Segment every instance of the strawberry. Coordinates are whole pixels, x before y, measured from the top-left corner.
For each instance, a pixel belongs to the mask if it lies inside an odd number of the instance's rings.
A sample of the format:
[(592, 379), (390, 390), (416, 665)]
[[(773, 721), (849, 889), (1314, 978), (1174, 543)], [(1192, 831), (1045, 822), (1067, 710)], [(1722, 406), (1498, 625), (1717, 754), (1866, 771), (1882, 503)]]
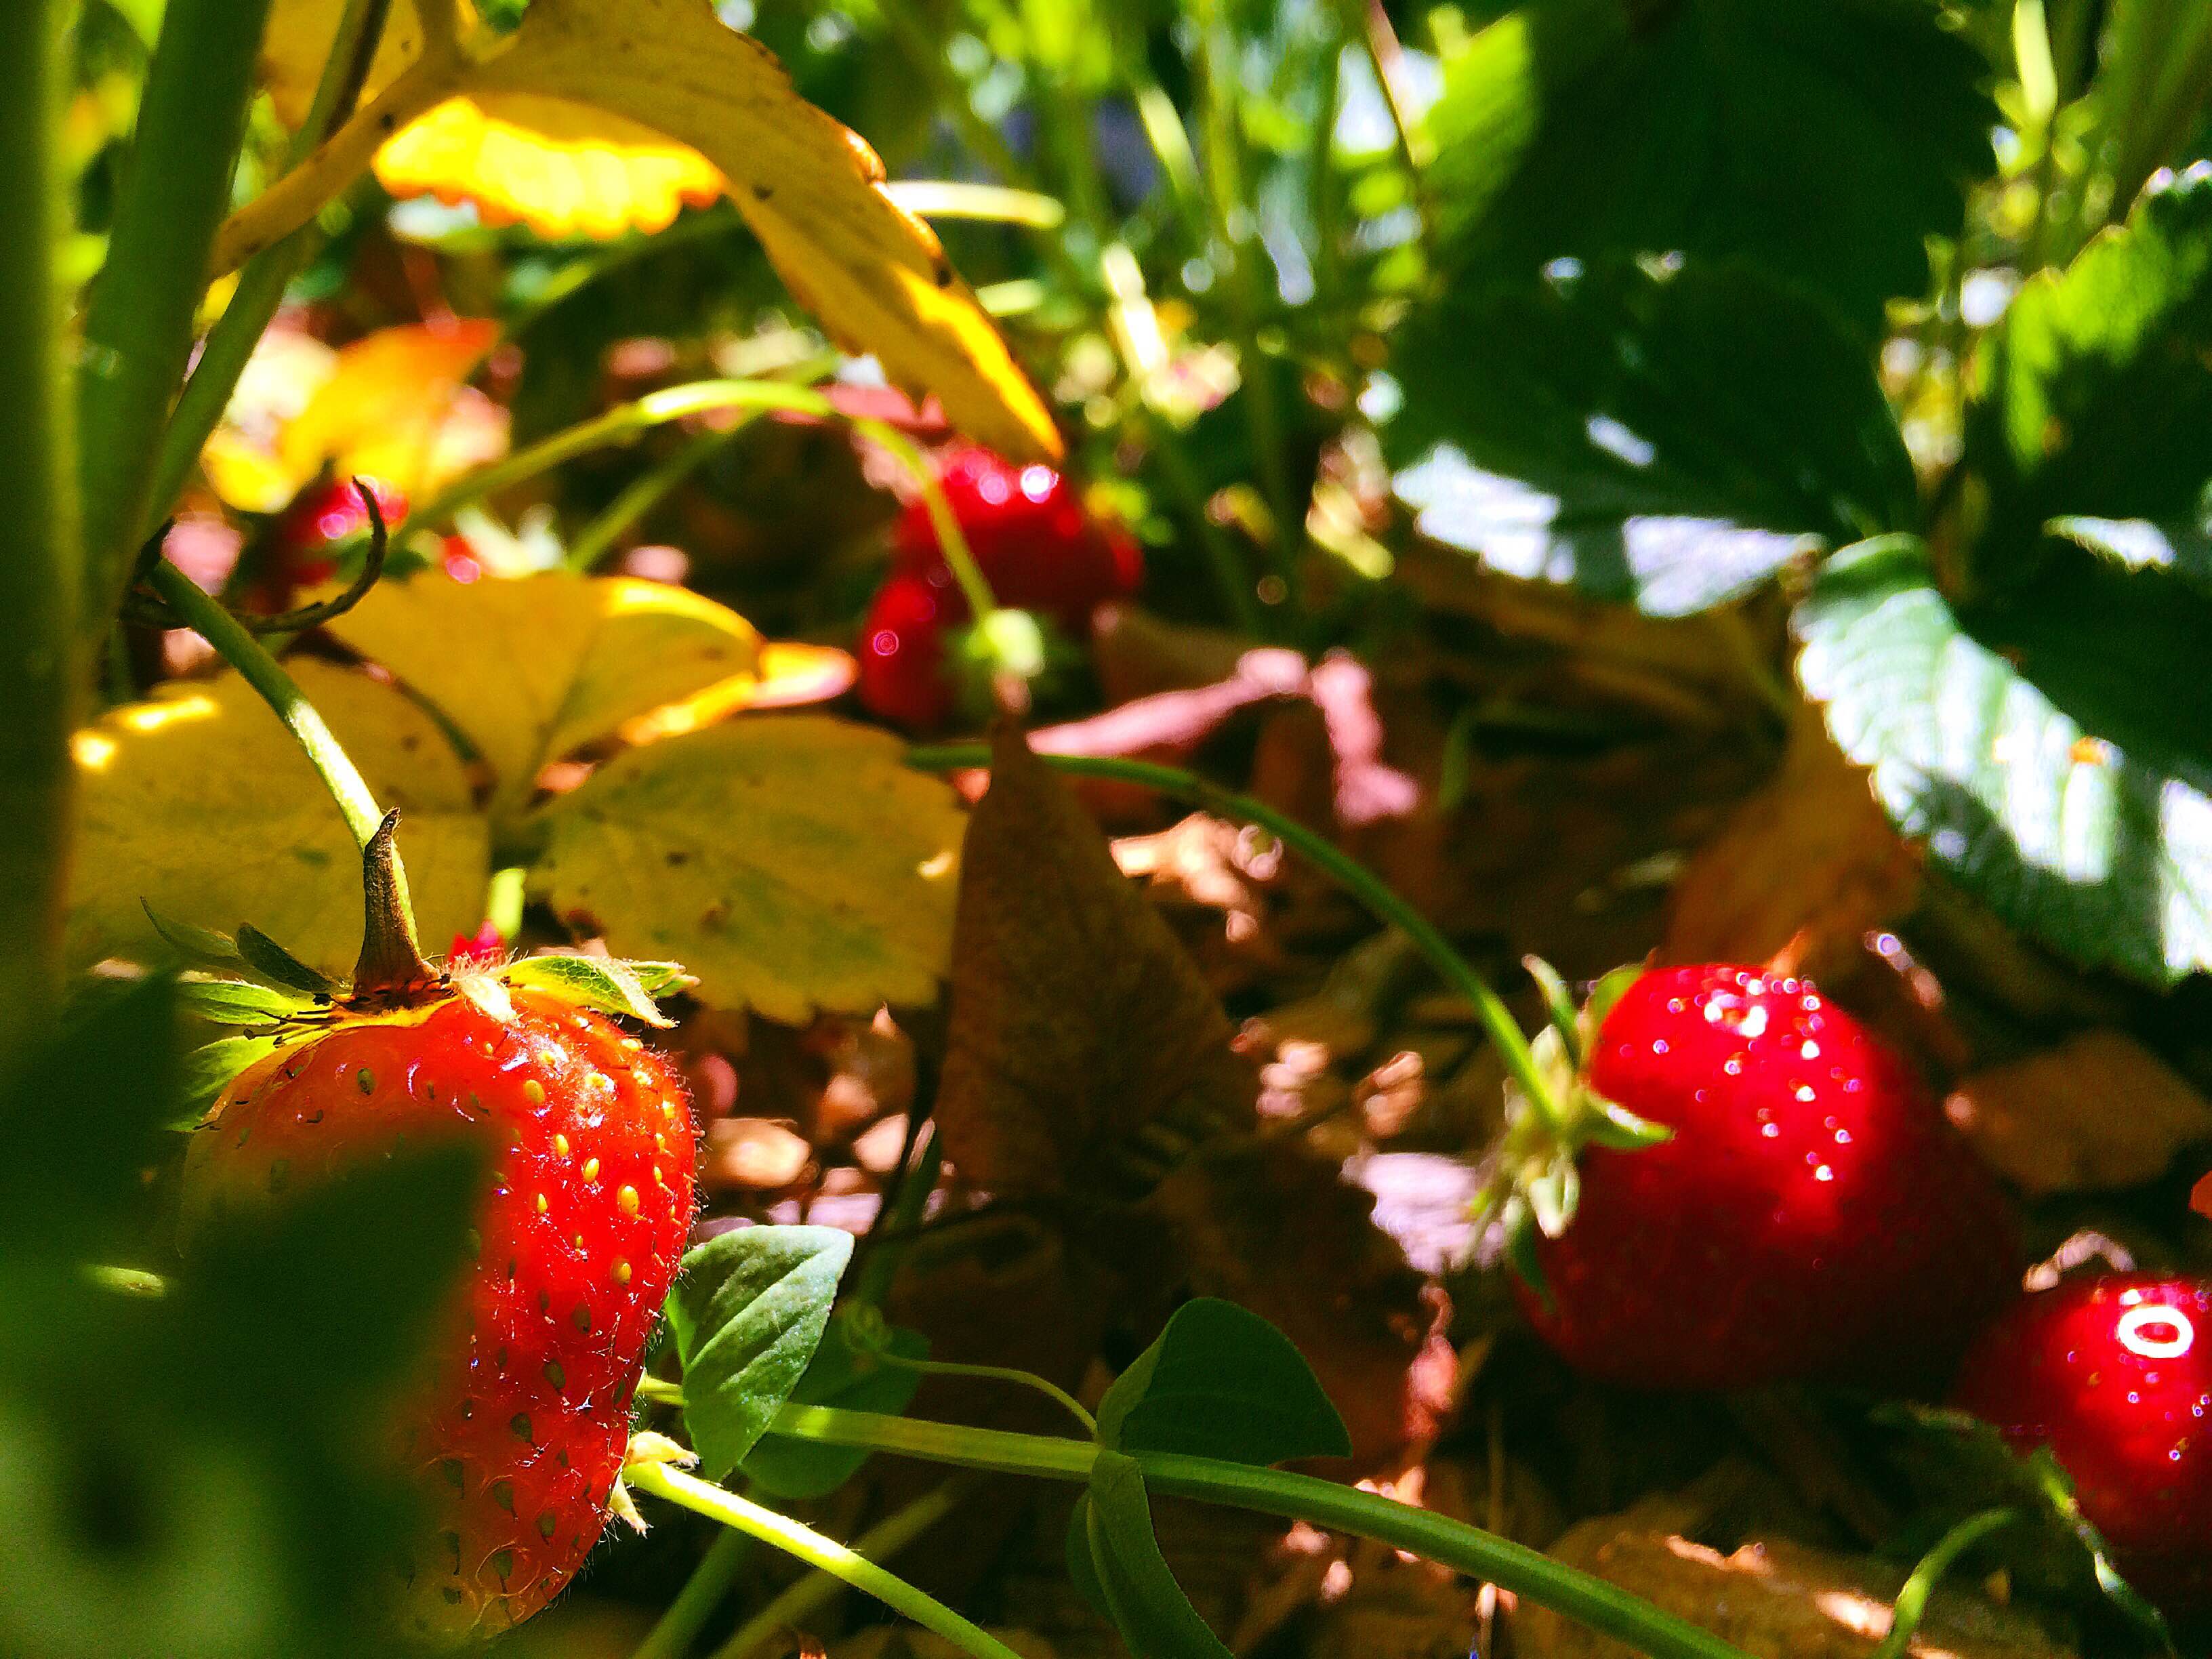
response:
[[(1089, 514), (1070, 480), (1042, 464), (1018, 468), (982, 448), (963, 446), (942, 461), (939, 482), (976, 563), (1000, 606), (1036, 612), (1075, 637), (1087, 635), (1092, 614), (1105, 601), (1133, 592), (1143, 577), (1141, 555), (1131, 537)], [(870, 711), (902, 726), (921, 730), (944, 723), (959, 699), (955, 680), (970, 657), (988, 677), (994, 651), (964, 653), (947, 650), (946, 635), (970, 620), (970, 608), (952, 572), (925, 501), (918, 499), (906, 507), (894, 531), (894, 568), (871, 606), (860, 633), (859, 694)]]
[(1501, 1163), (1528, 1194), (1523, 1257), (1539, 1286), (1521, 1286), (1522, 1304), (1539, 1333), (1580, 1370), (1641, 1387), (1739, 1389), (1787, 1379), (1936, 1385), (1976, 1325), (2017, 1290), (2020, 1249), (2008, 1200), (1904, 1062), (1806, 981), (1722, 963), (1653, 970), (1601, 995), (1582, 1076), (1559, 1091), (1562, 1127), (1520, 1103)]
[[(290, 592), (325, 583), (336, 575), (336, 566), (325, 550), (369, 528), (368, 517), (353, 479), (329, 479), (311, 485), (296, 498), (276, 526), (272, 549), (275, 580), (284, 585), (287, 595), (274, 608), (280, 611), (290, 605)], [(409, 499), (398, 486), (370, 476), (357, 480), (373, 496), (387, 527), (396, 529), (410, 511)]]
[(186, 1237), (211, 1212), (269, 1201), (410, 1145), (475, 1135), (491, 1150), (491, 1173), (473, 1218), (475, 1259), (458, 1288), (421, 1388), (395, 1425), (400, 1455), (422, 1490), (428, 1522), (408, 1568), (406, 1602), (425, 1634), (450, 1636), (506, 1629), (544, 1607), (574, 1575), (604, 1527), (625, 1453), (632, 1390), (693, 1218), (694, 1127), (679, 1069), (574, 995), (534, 988), (520, 963), (510, 983), (476, 969), (439, 975), (414, 952), (410, 926), (402, 951), (373, 975), (374, 942), (352, 989), (306, 1023), (305, 1032), (234, 1079), (189, 1146), (180, 1190)]
[(2212, 1614), (2212, 1281), (2149, 1272), (2075, 1278), (2023, 1300), (1978, 1336), (1960, 1371), (1954, 1403), (1996, 1426), (2022, 1450), (2046, 1445), (2074, 1480), (2081, 1513), (2105, 1536), (2115, 1565), (2135, 1588), (2174, 1618)]

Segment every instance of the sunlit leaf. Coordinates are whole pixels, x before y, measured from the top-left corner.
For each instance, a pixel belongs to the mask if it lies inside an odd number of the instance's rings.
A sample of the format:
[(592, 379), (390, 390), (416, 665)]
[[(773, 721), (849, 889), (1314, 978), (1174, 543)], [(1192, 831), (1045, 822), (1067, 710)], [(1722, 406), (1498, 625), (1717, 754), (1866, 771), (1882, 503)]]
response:
[(675, 958), (698, 977), (697, 997), (717, 1006), (750, 1006), (775, 1019), (802, 1024), (817, 1009), (848, 1011), (933, 1000), (948, 955), (963, 816), (946, 786), (904, 768), (898, 743), (882, 732), (821, 716), (752, 716), (622, 754), (573, 792), (549, 801), (532, 821), (545, 842), (532, 875), (532, 891), (581, 930), (601, 933), (617, 955)]
[(1925, 843), (1934, 861), (2008, 923), (2081, 961), (2165, 984), (2212, 962), (2212, 764), (2175, 746), (2175, 737), (2202, 745), (2212, 720), (2184, 588), (2166, 576), (2095, 568), (2040, 595), (2040, 627), (2014, 616), (2002, 633), (1979, 617), (1972, 632), (1937, 590), (1929, 555), (1917, 544), (1887, 540), (1850, 550), (1829, 563), (1798, 616), (1800, 679), (1845, 755), (1872, 770), (1875, 789), (1899, 829)]
[[(359, 951), (363, 917), (360, 854), (334, 803), (291, 737), (251, 687), (229, 673), (206, 683), (179, 683), (152, 701), (118, 708), (76, 736), (79, 809), (69, 929), (70, 958), (87, 963), (111, 954), (153, 961), (174, 959), (145, 909), (198, 927), (229, 932), (249, 921), (324, 974), (348, 974)], [(398, 692), (367, 677), (314, 660), (295, 659), (295, 677), (339, 737), (383, 804), (403, 811), (398, 837), (423, 933), (434, 939), (474, 927), (489, 868), (486, 823), (473, 807), (463, 764), (434, 723)]]
[(345, 644), (387, 668), (447, 716), (495, 774), (493, 813), (502, 819), (527, 804), (544, 766), (679, 699), (720, 692), (726, 703), (738, 703), (757, 685), (762, 641), (743, 617), (684, 588), (627, 578), (595, 579), (550, 573), (529, 578), (459, 584), (433, 575), (380, 584), (362, 603), (329, 626)]
[(1310, 1457), (1349, 1455), (1352, 1448), (1344, 1423), (1304, 1357), (1283, 1334), (1261, 1316), (1220, 1297), (1197, 1297), (1178, 1309), (1158, 1339), (1124, 1370), (1100, 1402), (1097, 1416), (1101, 1443), (1120, 1449), (1179, 1452), (1261, 1466)]

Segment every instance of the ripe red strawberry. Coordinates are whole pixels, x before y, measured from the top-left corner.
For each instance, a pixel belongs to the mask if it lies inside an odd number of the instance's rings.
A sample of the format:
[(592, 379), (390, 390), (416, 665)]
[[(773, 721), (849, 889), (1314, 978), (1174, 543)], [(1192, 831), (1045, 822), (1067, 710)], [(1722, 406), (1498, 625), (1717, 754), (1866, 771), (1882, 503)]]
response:
[(953, 710), (956, 692), (946, 668), (944, 636), (946, 605), (960, 602), (957, 589), (939, 589), (918, 574), (894, 573), (878, 592), (868, 611), (856, 653), (858, 664), (857, 693), (864, 707), (881, 718), (911, 730), (927, 730), (942, 725)]
[(1964, 1362), (1954, 1393), (1956, 1404), (1991, 1423), (2023, 1450), (2046, 1444), (2075, 1481), (2081, 1512), (2103, 1534), (2122, 1576), (2172, 1617), (2212, 1613), (2212, 1280), (2136, 1273), (2074, 1279), (2025, 1300), (1979, 1334)]
[(530, 1616), (563, 1588), (601, 1531), (628, 1439), (629, 1403), (644, 1352), (693, 1218), (694, 1128), (678, 1069), (604, 1016), (534, 990), (514, 988), (510, 1018), (448, 991), (405, 1012), (349, 1018), (268, 1056), (224, 1091), (218, 1115), (193, 1138), (183, 1181), (186, 1221), (219, 1207), (260, 1202), (410, 1145), (448, 1136), (485, 1135), (495, 1150), (492, 1180), (475, 1217), (477, 1260), (455, 1297), (431, 1380), (400, 1427), (404, 1456), (419, 1480), (433, 1522), (411, 1564), (410, 1607), (429, 1633), (495, 1632)]
[[(1133, 592), (1142, 578), (1142, 557), (1132, 538), (1090, 514), (1073, 484), (1056, 470), (1039, 464), (1016, 467), (988, 450), (970, 446), (957, 449), (943, 459), (939, 476), (946, 501), (999, 604), (1049, 615), (1073, 633), (1084, 632), (1097, 605)], [(918, 498), (905, 508), (894, 532), (895, 564), (898, 570), (923, 577), (954, 599), (953, 620), (965, 620), (966, 606), (959, 597), (925, 502)]]
[[(1131, 537), (1090, 514), (1072, 483), (1054, 469), (1040, 465), (1016, 467), (981, 447), (966, 447), (952, 452), (942, 463), (939, 481), (979, 568), (1000, 606), (1037, 612), (1078, 638), (1087, 634), (1092, 614), (1102, 603), (1134, 592), (1142, 578), (1141, 554)], [(894, 532), (894, 568), (872, 605), (860, 634), (859, 694), (865, 707), (882, 717), (915, 730), (941, 725), (951, 713), (958, 697), (945, 635), (970, 621), (970, 607), (952, 572), (925, 502), (918, 499), (906, 507)]]
[[(1588, 1047), (1587, 1091), (1673, 1134), (1656, 1146), (1590, 1147), (1577, 1158), (1578, 1201), (1555, 1236), (1534, 1239), (1534, 1261), (1550, 1297), (1522, 1288), (1523, 1304), (1539, 1332), (1579, 1370), (1633, 1386), (1736, 1389), (1791, 1378), (1937, 1386), (1978, 1322), (2017, 1291), (2019, 1243), (2005, 1197), (1904, 1063), (1873, 1035), (1804, 981), (1724, 964), (1647, 972), (1619, 995)], [(1525, 1160), (1533, 1112), (1516, 1119)]]
[[(272, 546), (276, 579), (291, 591), (316, 586), (333, 579), (337, 568), (325, 550), (369, 528), (369, 520), (353, 479), (329, 479), (311, 486), (294, 501), (276, 526)], [(372, 495), (388, 529), (397, 529), (410, 510), (409, 499), (398, 486), (370, 476), (358, 480)], [(292, 601), (288, 596), (276, 608), (287, 609)]]

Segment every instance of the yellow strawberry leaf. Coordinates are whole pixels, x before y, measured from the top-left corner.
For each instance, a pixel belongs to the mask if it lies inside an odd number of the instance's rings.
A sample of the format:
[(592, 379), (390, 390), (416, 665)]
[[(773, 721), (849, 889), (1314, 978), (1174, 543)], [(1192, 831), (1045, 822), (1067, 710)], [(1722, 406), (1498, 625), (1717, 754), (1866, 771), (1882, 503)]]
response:
[[(290, 736), (250, 686), (229, 672), (209, 682), (173, 684), (151, 701), (118, 708), (75, 736), (80, 796), (67, 941), (71, 962), (82, 964), (111, 956), (156, 962), (173, 956), (147, 920), (145, 903), (173, 920), (228, 933), (249, 921), (313, 968), (338, 977), (349, 972), (360, 947), (363, 916), (360, 854), (337, 809)], [(289, 665), (303, 691), (326, 719), (383, 805), (403, 811), (398, 837), (422, 934), (434, 948), (480, 921), (489, 871), (489, 824), (474, 807), (464, 764), (433, 721), (398, 691), (365, 675), (307, 658)]]
[(715, 1006), (749, 1006), (775, 1020), (800, 1024), (819, 1009), (846, 1012), (933, 1000), (948, 958), (963, 815), (947, 786), (905, 768), (897, 740), (872, 729), (816, 714), (749, 717), (626, 752), (538, 812), (544, 849), (532, 869), (532, 890), (580, 931), (602, 935), (616, 956), (678, 959), (699, 981), (696, 994)]
[(497, 337), (499, 326), (488, 319), (460, 319), (444, 326), (404, 325), (375, 331), (339, 350), (333, 370), (278, 440), (277, 461), (301, 484), (328, 464), (337, 475), (368, 474), (386, 480), (412, 495), (425, 495), (506, 453), (507, 426), (505, 413), (465, 383)]
[[(278, 116), (287, 126), (296, 129), (305, 119), (336, 38), (344, 0), (272, 0), (258, 69)], [(412, 0), (392, 0), (384, 31), (363, 88), (364, 100), (381, 90), (422, 53), (424, 35)], [(461, 23), (465, 33), (476, 22), (473, 7), (460, 0)]]
[[(711, 0), (535, 0), (514, 33), (501, 41), (476, 27), (459, 52), (426, 59), (418, 17), (402, 0), (380, 46), (370, 88), (392, 95), (373, 118), (399, 124), (374, 162), (382, 182), (395, 192), (433, 193), (562, 233), (608, 234), (665, 224), (678, 204), (726, 185), (794, 295), (848, 349), (874, 352), (897, 385), (938, 396), (953, 425), (1014, 459), (1056, 459), (1062, 446), (1048, 410), (929, 228), (885, 193), (882, 164), (862, 139), (798, 95), (772, 52), (718, 20)], [(337, 0), (282, 0), (269, 35), (264, 65), (281, 107), (298, 109), (334, 31)], [(268, 210), (249, 206), (224, 230), (219, 264), (269, 245), (339, 187), (352, 146), (335, 143), (331, 176), (301, 191), (272, 190)]]
[(636, 580), (552, 574), (462, 584), (431, 574), (378, 585), (361, 604), (327, 626), (345, 645), (383, 665), (440, 710), (489, 766), (496, 779), (490, 811), (503, 823), (528, 802), (543, 767), (678, 700), (734, 681), (739, 692), (758, 682), (763, 641), (744, 617), (686, 589)]
[(509, 50), (478, 64), (468, 89), (556, 98), (624, 117), (696, 149), (729, 181), (732, 197), (793, 295), (851, 349), (874, 351), (895, 383), (937, 393), (953, 424), (1011, 458), (1048, 460), (1061, 450), (1049, 413), (930, 230), (884, 194), (883, 166), (863, 140), (797, 94), (775, 56), (756, 40), (720, 23), (709, 0), (634, 0), (615, 6), (588, 0), (535, 0)]
[(489, 223), (521, 222), (546, 238), (611, 240), (632, 230), (651, 233), (667, 228), (684, 205), (706, 206), (719, 199), (726, 187), (720, 173), (696, 152), (617, 115), (526, 93), (449, 99), (400, 131), (379, 150), (373, 167), (379, 182), (396, 198), (434, 194), (449, 204), (470, 200)]
[(304, 482), (278, 454), (284, 433), (337, 371), (339, 352), (298, 327), (280, 321), (264, 331), (238, 380), (222, 421), (204, 447), (201, 461), (208, 482), (224, 503), (243, 511), (271, 514), (287, 507)]

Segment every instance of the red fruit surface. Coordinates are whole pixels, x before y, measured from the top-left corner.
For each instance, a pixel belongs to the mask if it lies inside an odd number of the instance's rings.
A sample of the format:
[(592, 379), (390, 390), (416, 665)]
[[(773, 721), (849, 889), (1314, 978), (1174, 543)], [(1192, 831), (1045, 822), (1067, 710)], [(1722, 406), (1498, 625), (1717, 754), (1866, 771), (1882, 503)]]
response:
[(679, 1071), (607, 1018), (532, 992), (514, 990), (513, 1021), (499, 1021), (458, 996), (413, 1014), (343, 1024), (279, 1051), (237, 1078), (189, 1149), (182, 1189), (186, 1223), (224, 1207), (258, 1203), (410, 1146), (449, 1136), (488, 1135), (495, 1150), (492, 1179), (474, 1217), (477, 1255), (454, 1299), (426, 1390), (404, 1413), (396, 1437), (429, 1510), (426, 1537), (412, 1557), (408, 1605), (425, 1631), (442, 1637), (503, 1630), (543, 1607), (572, 1577), (602, 1528), (627, 1442), (630, 1394), (693, 1218), (694, 1127)]
[(2071, 1477), (2082, 1513), (2106, 1537), (2122, 1576), (2172, 1617), (2212, 1613), (2212, 1281), (2136, 1273), (2075, 1279), (2025, 1299), (1978, 1337), (1961, 1369), (1954, 1396), (1957, 1405), (1990, 1422), (2022, 1450), (2047, 1444)]
[[(988, 450), (970, 446), (954, 450), (941, 463), (939, 477), (946, 501), (999, 604), (1048, 615), (1079, 636), (1086, 631), (1091, 613), (1101, 603), (1133, 592), (1143, 577), (1141, 556), (1133, 538), (1091, 516), (1073, 484), (1056, 470), (1042, 465), (1013, 465)], [(967, 620), (967, 606), (957, 591), (925, 502), (918, 498), (904, 509), (894, 532), (895, 568), (924, 579), (949, 597), (948, 623)]]
[[(872, 602), (857, 645), (857, 693), (864, 707), (880, 718), (910, 730), (927, 730), (943, 724), (953, 709), (956, 692), (946, 668), (944, 630), (966, 617), (957, 591), (938, 587), (923, 576), (901, 572), (890, 576)], [(947, 605), (958, 606), (948, 622)]]
[(1659, 969), (1638, 979), (1605, 1018), (1587, 1061), (1589, 1086), (1635, 1114), (1674, 1131), (1668, 1141), (1634, 1152), (1590, 1147), (1580, 1158), (1580, 1205), (1560, 1238), (1538, 1240), (1537, 1255), (1553, 1303), (1522, 1288), (1522, 1304), (1539, 1331), (1578, 1370), (1643, 1388), (1741, 1389), (1792, 1378), (1938, 1388), (1978, 1323), (2017, 1292), (2020, 1249), (2009, 1204), (1900, 1058), (1808, 981), (1729, 964)]

